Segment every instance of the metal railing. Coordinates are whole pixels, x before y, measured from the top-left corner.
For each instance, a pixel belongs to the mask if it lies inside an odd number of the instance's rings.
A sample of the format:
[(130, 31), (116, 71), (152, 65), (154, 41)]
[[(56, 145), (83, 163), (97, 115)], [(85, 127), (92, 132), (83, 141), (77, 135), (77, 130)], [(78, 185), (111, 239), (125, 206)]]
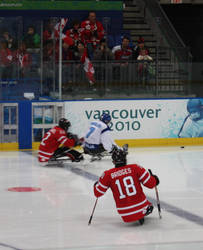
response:
[[(158, 96), (166, 92), (173, 94), (189, 94), (191, 67), (190, 63), (179, 63), (175, 60), (170, 62), (166, 61), (159, 60), (155, 61), (102, 61), (93, 61), (95, 84), (91, 85), (84, 69), (84, 65), (76, 61), (62, 61), (62, 83), (61, 87), (62, 99), (72, 99), (78, 97), (104, 97), (113, 98), (116, 93), (120, 98), (129, 96), (149, 94)], [(34, 72), (36, 78), (32, 77), (32, 72), (23, 78), (14, 77), (10, 79), (1, 79), (0, 82), (1, 100), (15, 100), (22, 99), (25, 92), (34, 92), (36, 100), (40, 97), (48, 97), (56, 99), (59, 99), (59, 64), (51, 62), (43, 62), (43, 67), (38, 67)]]

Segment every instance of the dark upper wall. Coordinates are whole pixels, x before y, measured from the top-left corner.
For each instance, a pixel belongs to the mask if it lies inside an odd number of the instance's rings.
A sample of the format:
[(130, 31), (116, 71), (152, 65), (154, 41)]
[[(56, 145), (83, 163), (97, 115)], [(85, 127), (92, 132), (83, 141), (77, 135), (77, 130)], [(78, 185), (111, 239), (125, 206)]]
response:
[[(123, 19), (122, 12), (123, 8), (122, 1), (93, 1), (88, 0), (82, 1), (69, 1), (71, 0), (63, 1), (28, 1), (24, 0), (20, 1), (16, 0), (17, 5), (8, 6), (0, 4), (0, 26), (0, 30), (4, 29), (4, 23), (13, 33), (20, 34), (19, 29), (21, 24), (18, 24), (19, 20), (9, 22), (9, 19), (13, 19), (18, 17), (22, 17), (23, 30), (24, 29), (31, 24), (35, 26), (38, 30), (40, 26), (39, 23), (42, 20), (52, 17), (67, 17), (69, 20), (68, 24), (66, 28), (70, 27), (71, 21), (75, 19), (82, 20), (87, 19), (88, 11), (92, 10), (95, 11), (97, 15), (97, 19), (102, 22), (107, 33), (119, 33), (120, 30), (122, 30), (123, 23)], [(3, 1), (7, 4), (10, 2)], [(4, 21), (1, 20), (1, 17), (3, 17)], [(4, 20), (8, 18), (8, 22)]]
[(168, 17), (174, 26), (177, 32), (181, 37), (187, 46), (189, 46), (193, 56), (193, 61), (199, 62), (203, 62), (203, 51), (202, 47), (203, 41), (203, 5), (199, 5), (182, 4), (178, 5), (162, 5), (163, 8)]
[(88, 9), (95, 10), (117, 10), (121, 11), (123, 8), (123, 1), (106, 1), (86, 0), (81, 1), (71, 0), (60, 0), (56, 1), (46, 0), (32, 0), (34, 1), (26, 0), (10, 0), (12, 1), (5, 0), (1, 0), (0, 5), (0, 10), (53, 10), (55, 11), (60, 10), (90, 10)]
[[(76, 19), (81, 21), (86, 19), (88, 15), (88, 11), (30, 11), (9, 11), (9, 13), (4, 13), (4, 19), (0, 18), (0, 32), (7, 30), (16, 38), (20, 39), (20, 38), (30, 25), (34, 26), (38, 34), (40, 34), (41, 30), (42, 21), (48, 19), (52, 17), (68, 17), (68, 22), (64, 30), (64, 31), (71, 27), (72, 21)], [(106, 34), (120, 34), (123, 26), (123, 15), (122, 11), (96, 11), (97, 19), (102, 22), (105, 30)]]

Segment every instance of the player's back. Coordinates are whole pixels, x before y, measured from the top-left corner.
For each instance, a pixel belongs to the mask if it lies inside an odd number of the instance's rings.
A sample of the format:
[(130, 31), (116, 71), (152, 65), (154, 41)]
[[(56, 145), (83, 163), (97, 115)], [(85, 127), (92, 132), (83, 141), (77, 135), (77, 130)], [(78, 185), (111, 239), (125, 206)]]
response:
[(155, 184), (155, 180), (153, 180), (145, 169), (135, 164), (130, 164), (132, 165), (128, 165), (111, 169), (104, 172), (104, 175), (100, 178), (99, 183), (97, 187), (98, 190), (103, 191), (108, 187), (110, 187), (112, 191), (116, 205), (118, 213), (121, 215), (122, 219), (126, 222), (130, 222), (135, 221), (141, 219), (146, 212), (147, 207), (152, 204), (147, 200), (140, 183), (141, 181), (144, 185), (152, 188)]
[(101, 121), (95, 121), (91, 122), (89, 129), (86, 135), (85, 136), (85, 142), (89, 143), (90, 144), (100, 144), (101, 142), (101, 134), (107, 127), (107, 125)]
[(39, 150), (41, 150), (49, 152), (54, 152), (62, 142), (63, 138), (66, 138), (66, 131), (61, 128), (57, 126), (55, 126), (55, 127), (49, 130), (44, 136), (40, 144)]
[(127, 165), (122, 167), (114, 168), (110, 170), (108, 170), (110, 177), (111, 182), (110, 187), (112, 190), (113, 194), (117, 207), (123, 207), (133, 205), (133, 204), (143, 202), (146, 198), (139, 180), (140, 176), (145, 173), (145, 169), (142, 168), (135, 164), (130, 164), (132, 165)]

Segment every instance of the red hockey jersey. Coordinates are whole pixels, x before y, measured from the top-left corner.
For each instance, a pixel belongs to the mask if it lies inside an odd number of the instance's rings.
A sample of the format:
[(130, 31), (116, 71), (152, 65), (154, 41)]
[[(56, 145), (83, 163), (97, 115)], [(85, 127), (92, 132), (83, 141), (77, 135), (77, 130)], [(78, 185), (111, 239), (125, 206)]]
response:
[(82, 33), (82, 39), (86, 44), (86, 42), (91, 43), (94, 45), (98, 44), (100, 41), (104, 36), (104, 30), (103, 26), (101, 22), (97, 21), (95, 23), (88, 21), (90, 20), (86, 20), (81, 23)]
[(107, 190), (110, 187), (112, 191), (118, 212), (121, 216), (124, 222), (132, 222), (140, 219), (144, 217), (146, 212), (147, 207), (152, 204), (147, 200), (142, 188), (141, 183), (148, 188), (152, 188), (156, 186), (156, 179), (150, 175), (148, 171), (136, 164), (127, 165), (122, 167), (115, 168), (105, 171), (101, 177), (96, 185), (94, 185), (94, 193), (96, 197), (102, 196)]
[(12, 64), (13, 62), (13, 58), (12, 51), (10, 49), (6, 48), (7, 49), (1, 49), (0, 52), (0, 66), (8, 66)]
[(40, 144), (38, 152), (38, 160), (41, 162), (47, 162), (51, 157), (54, 153), (57, 148), (62, 144), (67, 147), (73, 147), (75, 144), (75, 140), (73, 139), (69, 139), (67, 136), (67, 132), (63, 129), (58, 126), (55, 126), (55, 127), (49, 130), (44, 136)]
[(77, 29), (79, 30), (74, 30), (73, 28), (66, 31), (66, 37), (68, 37), (72, 39), (74, 43), (75, 46), (77, 46), (77, 43), (80, 41), (84, 42), (82, 40), (82, 35), (83, 29), (81, 28)]
[(130, 60), (132, 56), (132, 50), (129, 46), (127, 49), (123, 49), (121, 45), (116, 45), (118, 46), (113, 47), (112, 52), (114, 54), (115, 60)]

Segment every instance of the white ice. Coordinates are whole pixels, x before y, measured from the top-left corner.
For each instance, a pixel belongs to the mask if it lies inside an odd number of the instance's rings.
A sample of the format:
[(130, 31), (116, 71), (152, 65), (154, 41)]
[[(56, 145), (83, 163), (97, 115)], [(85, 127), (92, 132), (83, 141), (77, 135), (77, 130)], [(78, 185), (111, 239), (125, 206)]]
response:
[[(162, 212), (162, 219), (160, 219), (156, 205), (155, 190), (144, 189), (145, 193), (153, 202), (155, 206), (153, 213), (145, 219), (145, 223), (142, 227), (137, 223), (127, 224), (122, 221), (116, 210), (110, 189), (104, 196), (99, 198), (91, 224), (87, 226), (95, 201), (93, 193), (93, 183), (105, 170), (113, 167), (111, 159), (107, 157), (98, 162), (90, 163), (87, 155), (84, 163), (68, 163), (62, 168), (53, 167), (49, 168), (39, 166), (35, 152), (0, 152), (0, 249), (29, 250), (115, 250), (169, 250), (173, 249), (182, 250), (203, 250), (203, 147), (199, 146), (192, 147), (134, 148), (129, 150), (128, 163), (138, 163), (147, 169), (149, 168), (160, 177), (160, 184), (158, 188)], [(39, 187), (42, 191), (34, 192), (12, 192), (7, 189), (12, 187)]]

